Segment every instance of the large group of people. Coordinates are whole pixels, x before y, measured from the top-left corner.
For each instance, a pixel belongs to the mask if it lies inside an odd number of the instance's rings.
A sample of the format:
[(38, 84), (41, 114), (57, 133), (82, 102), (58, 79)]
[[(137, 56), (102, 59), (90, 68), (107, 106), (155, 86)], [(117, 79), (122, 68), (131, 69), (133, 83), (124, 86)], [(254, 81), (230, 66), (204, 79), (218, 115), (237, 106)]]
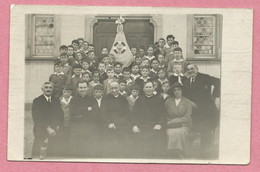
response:
[(32, 157), (41, 159), (54, 157), (75, 158), (189, 158), (190, 142), (189, 131), (200, 133), (200, 148), (201, 158), (209, 158), (212, 151), (212, 134), (219, 121), (218, 109), (213, 98), (219, 97), (220, 91), (220, 79), (199, 72), (196, 64), (187, 62), (183, 57), (181, 48), (173, 35), (168, 35), (166, 39), (161, 38), (153, 45), (134, 47), (130, 47), (134, 60), (129, 66), (125, 67), (119, 62), (115, 61), (115, 56), (109, 53), (109, 47), (103, 47), (99, 56), (95, 55), (95, 46), (81, 38), (73, 40), (70, 46), (60, 45), (60, 55), (55, 61), (53, 74), (50, 75), (49, 80), (43, 83), (42, 88), (43, 94), (33, 100), (32, 113), (34, 125), (33, 131), (34, 135), (34, 142), (32, 150)]

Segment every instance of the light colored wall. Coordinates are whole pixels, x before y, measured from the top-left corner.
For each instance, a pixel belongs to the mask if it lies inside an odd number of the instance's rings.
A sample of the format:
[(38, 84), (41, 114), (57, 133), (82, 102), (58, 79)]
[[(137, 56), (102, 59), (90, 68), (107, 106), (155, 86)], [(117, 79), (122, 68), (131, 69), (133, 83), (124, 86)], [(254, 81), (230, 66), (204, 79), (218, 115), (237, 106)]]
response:
[(41, 87), (43, 83), (49, 80), (49, 77), (52, 72), (53, 74), (53, 61), (27, 61), (25, 65), (25, 103), (32, 103), (33, 99), (42, 94)]
[(84, 38), (85, 34), (85, 15), (61, 15), (61, 32), (60, 30), (61, 36), (61, 45), (67, 45), (71, 44), (72, 40), (75, 39), (80, 38)]

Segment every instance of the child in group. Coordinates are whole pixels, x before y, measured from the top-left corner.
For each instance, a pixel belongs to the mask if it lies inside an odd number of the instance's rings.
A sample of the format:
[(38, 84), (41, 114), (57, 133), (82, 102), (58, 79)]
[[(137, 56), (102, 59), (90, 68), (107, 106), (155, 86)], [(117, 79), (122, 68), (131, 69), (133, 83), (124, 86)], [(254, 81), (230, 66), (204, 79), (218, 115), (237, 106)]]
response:
[(137, 63), (133, 63), (131, 69), (131, 73), (130, 77), (135, 81), (138, 77), (140, 77), (139, 71), (140, 71), (139, 65)]
[(108, 79), (104, 80), (103, 84), (104, 86), (104, 92), (106, 95), (112, 92), (111, 91), (110, 83), (114, 81), (116, 81), (118, 80), (114, 78), (114, 69), (112, 67), (108, 67), (110, 68), (107, 68), (106, 73), (107, 71)]
[(144, 46), (140, 46), (138, 50), (139, 57), (141, 57), (143, 59), (146, 55), (146, 50)]
[(79, 50), (79, 41), (77, 40), (73, 40), (71, 44), (73, 48), (73, 51), (76, 52)]
[(132, 48), (131, 46), (131, 50), (130, 48), (132, 54), (134, 58), (136, 58), (137, 50), (137, 49), (134, 45)]
[(63, 72), (63, 66), (61, 62), (62, 61), (57, 61), (54, 66), (55, 73), (54, 71), (54, 73), (50, 75), (49, 80), (49, 81), (53, 83), (54, 87), (53, 91), (53, 95), (58, 98), (61, 96), (63, 86), (66, 84), (67, 79)]
[(82, 65), (83, 55), (81, 51), (77, 51), (76, 53), (75, 51), (75, 60), (73, 60), (71, 61), (71, 65), (78, 64)]
[(92, 50), (91, 49), (88, 53), (87, 59), (88, 59), (90, 67), (89, 65), (89, 71), (92, 72), (95, 70), (97, 70), (98, 66), (98, 63), (95, 58), (96, 58), (95, 55), (94, 51)]
[(151, 45), (149, 45), (147, 49), (147, 56), (144, 57), (147, 58), (151, 63), (151, 60), (155, 58), (154, 54), (153, 56), (154, 51), (154, 47)]
[(84, 39), (83, 38), (79, 38), (77, 39), (79, 43), (79, 49), (82, 50), (83, 50), (83, 45)]
[(61, 45), (59, 49), (60, 54), (66, 53), (67, 55), (68, 49), (69, 48), (65, 45)]
[(159, 68), (167, 68), (167, 64), (165, 64), (165, 59), (164, 55), (160, 53), (161, 54), (158, 54), (157, 58), (159, 62)]
[(158, 71), (158, 80), (161, 84), (166, 81), (168, 81), (167, 76), (167, 72), (165, 68), (160, 68)]
[(72, 72), (72, 68), (68, 63), (68, 59), (69, 61), (67, 54), (68, 53), (62, 53), (60, 56), (61, 65), (63, 66), (63, 72), (67, 79), (66, 81), (66, 85), (70, 85), (71, 81)]
[(104, 62), (105, 68), (106, 70), (109, 65), (110, 67), (109, 62), (109, 55), (108, 54), (104, 54), (103, 56), (102, 54), (100, 59), (102, 60), (100, 60), (103, 64)]
[(132, 77), (131, 76), (131, 69), (129, 67), (125, 67), (124, 69), (123, 67), (123, 73), (122, 71), (123, 77), (123, 78), (126, 82), (126, 89), (125, 89), (128, 94), (130, 94), (131, 88), (131, 87), (134, 83), (134, 81)]
[(147, 58), (143, 58), (142, 62), (140, 67), (142, 67), (140, 68), (146, 67), (150, 68), (150, 62)]
[(106, 68), (104, 63), (102, 62), (100, 62), (98, 66), (98, 70), (100, 71), (100, 79), (99, 80), (102, 85), (104, 81), (105, 80), (109, 77), (108, 76), (106, 72), (105, 73)]
[(173, 75), (174, 71), (174, 66), (177, 65), (181, 65), (181, 73), (184, 74), (185, 74), (187, 63), (187, 61), (183, 59), (182, 53), (182, 49), (178, 47), (179, 48), (175, 48), (173, 54), (174, 52), (174, 58), (173, 60), (169, 62), (168, 69), (168, 76), (171, 77), (169, 76)]
[(79, 64), (75, 64), (73, 67), (73, 74), (71, 80), (71, 85), (73, 89), (72, 94), (73, 97), (76, 93), (78, 81), (79, 82), (82, 80), (81, 77), (82, 66)]
[(162, 92), (161, 87), (161, 83), (157, 80), (152, 80), (154, 87), (154, 89), (153, 94), (155, 95), (159, 94), (158, 95)]
[(87, 56), (89, 49), (88, 51), (89, 45), (88, 41), (84, 41), (83, 43), (82, 50)]
[(81, 73), (83, 73), (87, 72), (91, 73), (89, 70), (89, 64), (87, 59), (83, 59), (82, 64), (82, 69)]
[(148, 81), (149, 81), (153, 80), (149, 77), (150, 71), (149, 67), (145, 66), (142, 68), (141, 69), (141, 77), (137, 78), (136, 80), (136, 84), (138, 84), (140, 88), (143, 88), (144, 83)]
[(88, 85), (87, 91), (87, 95), (92, 96), (93, 96), (93, 89), (92, 85), (90, 85), (91, 80), (92, 76), (90, 72), (86, 72), (82, 73), (81, 79), (84, 81), (86, 81)]
[(126, 91), (126, 84), (127, 84), (125, 79), (121, 79), (118, 81), (119, 85), (119, 91), (120, 95), (125, 96), (123, 97), (128, 97), (128, 93)]
[(101, 51), (101, 54), (108, 54), (108, 48), (107, 47), (103, 47)]
[(130, 66), (132, 67), (133, 64), (137, 64), (140, 68), (142, 64), (142, 59), (139, 55), (138, 53), (137, 56), (136, 56), (134, 61)]
[(100, 74), (99, 70), (94, 70), (92, 73), (92, 81), (90, 83), (91, 86), (94, 87), (97, 85), (98, 85), (102, 84), (99, 82), (100, 78)]
[(114, 54), (111, 54), (110, 52), (109, 57), (109, 66), (113, 67), (114, 66), (114, 62), (115, 58)]
[(171, 86), (175, 83), (177, 82), (181, 84), (182, 86), (184, 82), (187, 82), (185, 81), (189, 79), (185, 76), (184, 75), (182, 72), (182, 68), (181, 64), (177, 64), (175, 65), (173, 70), (174, 70), (173, 74), (169, 77), (169, 81)]
[(127, 97), (128, 102), (129, 106), (129, 109), (131, 113), (133, 110), (133, 106), (134, 108), (135, 103), (139, 96), (140, 88), (139, 86), (135, 84), (136, 85), (132, 85), (131, 88), (131, 92), (130, 96)]
[(159, 63), (158, 59), (156, 58), (155, 58), (151, 60), (151, 64), (150, 77), (155, 80), (156, 79), (157, 81), (158, 77)]
[(73, 47), (74, 46), (70, 45), (69, 44), (67, 53), (68, 57), (69, 61), (70, 59), (74, 59), (74, 52)]
[(122, 64), (119, 62), (115, 62), (114, 65), (114, 71), (115, 75), (114, 73), (114, 78), (119, 79), (117, 80), (122, 79), (123, 79), (122, 70)]
[(174, 48), (180, 47), (179, 46), (179, 42), (177, 41), (173, 41), (172, 45), (173, 47)]
[(170, 89), (170, 85), (168, 81), (166, 81), (162, 83), (162, 88), (161, 97), (165, 102), (166, 100), (166, 99), (170, 97), (168, 93), (169, 89)]
[(166, 41), (167, 39), (167, 43), (164, 47), (165, 53), (165, 62), (167, 63), (169, 62), (168, 58), (169, 60), (169, 56), (172, 56), (174, 48), (173, 43), (175, 39), (176, 38), (172, 35), (168, 35)]
[(129, 85), (133, 82), (133, 78), (131, 76), (131, 72), (130, 68), (126, 67), (122, 69), (124, 70), (122, 72), (123, 76), (123, 80), (124, 78), (126, 80), (126, 84)]
[(89, 51), (94, 51), (94, 45), (93, 44), (89, 44), (89, 49), (88, 47)]
[(160, 38), (158, 41), (159, 48), (158, 46), (159, 53), (158, 51), (158, 53), (162, 54), (164, 57), (166, 54), (164, 47), (166, 43), (165, 44), (165, 39), (164, 38)]
[(62, 154), (68, 150), (69, 146), (68, 141), (69, 143), (70, 129), (71, 119), (70, 106), (70, 102), (72, 98), (72, 92), (73, 88), (71, 86), (67, 85), (63, 86), (62, 95), (59, 100), (60, 100), (60, 104), (63, 111), (64, 115), (63, 125), (61, 133), (61, 138), (60, 142), (63, 143), (60, 145), (62, 150)]

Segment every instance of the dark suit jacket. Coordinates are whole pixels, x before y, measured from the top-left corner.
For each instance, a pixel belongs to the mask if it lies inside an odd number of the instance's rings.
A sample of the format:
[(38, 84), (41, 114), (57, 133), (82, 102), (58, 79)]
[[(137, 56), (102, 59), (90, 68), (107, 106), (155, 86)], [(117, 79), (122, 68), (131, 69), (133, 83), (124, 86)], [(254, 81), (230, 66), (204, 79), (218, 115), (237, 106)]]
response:
[[(219, 97), (220, 95), (220, 79), (210, 76), (206, 74), (198, 73), (193, 84), (190, 84), (190, 78), (188, 78), (184, 85), (185, 92), (184, 96), (188, 98), (195, 103), (198, 107), (194, 112), (193, 115), (195, 115), (197, 120), (204, 120), (208, 124), (212, 124), (213, 127), (216, 121), (217, 123), (217, 115), (218, 113), (215, 105), (213, 101), (212, 97)], [(214, 89), (212, 95), (211, 92), (211, 86), (214, 86)]]
[(33, 100), (32, 111), (32, 116), (34, 124), (34, 129), (33, 129), (35, 137), (47, 137), (47, 132), (46, 130), (48, 126), (49, 126), (56, 131), (57, 130), (57, 126), (62, 126), (63, 118), (63, 112), (61, 108), (59, 99), (52, 96), (51, 99), (51, 103), (47, 102), (46, 97), (45, 99), (44, 95), (41, 95)]

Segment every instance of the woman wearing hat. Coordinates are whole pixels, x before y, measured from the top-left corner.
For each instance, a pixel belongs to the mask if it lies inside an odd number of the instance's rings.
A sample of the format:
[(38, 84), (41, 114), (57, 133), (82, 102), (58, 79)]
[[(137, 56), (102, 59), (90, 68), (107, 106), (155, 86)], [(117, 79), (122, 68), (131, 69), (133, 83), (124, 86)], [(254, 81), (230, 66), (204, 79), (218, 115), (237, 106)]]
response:
[(165, 105), (167, 113), (167, 128), (166, 132), (167, 136), (167, 146), (168, 152), (170, 157), (183, 158), (187, 155), (188, 136), (188, 132), (191, 127), (192, 121), (191, 122), (192, 105), (191, 101), (186, 98), (182, 96), (182, 92), (183, 86), (179, 83), (175, 83), (172, 87), (172, 96), (166, 100)]

